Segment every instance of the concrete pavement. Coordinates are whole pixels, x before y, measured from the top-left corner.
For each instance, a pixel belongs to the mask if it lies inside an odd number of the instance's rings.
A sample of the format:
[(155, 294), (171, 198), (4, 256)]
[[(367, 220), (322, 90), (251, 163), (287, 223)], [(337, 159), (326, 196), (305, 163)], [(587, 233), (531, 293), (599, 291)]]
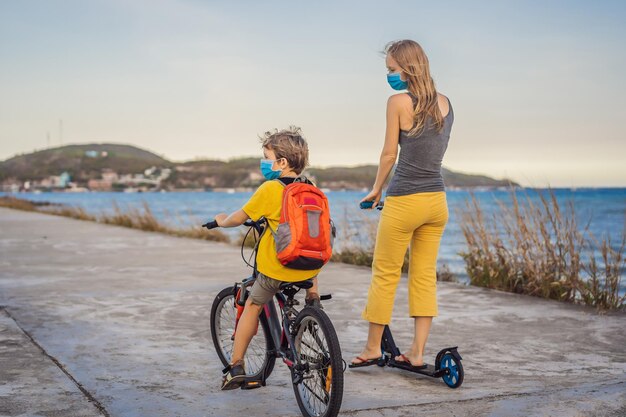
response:
[[(219, 392), (221, 366), (212, 346), (208, 324), (212, 299), (218, 291), (248, 274), (235, 246), (180, 238), (46, 215), (0, 208), (0, 379), (0, 416), (238, 416), (243, 415), (300, 416), (286, 367), (278, 362), (266, 388), (250, 391)], [(440, 347), (459, 345), (465, 371), (465, 383), (457, 390), (448, 389), (442, 381), (378, 367), (346, 371), (342, 416), (626, 416), (626, 323), (624, 314), (598, 315), (593, 310), (540, 299), (448, 283), (439, 284), (440, 317), (436, 318), (428, 345), (428, 356), (434, 356)], [(323, 304), (337, 329), (345, 359), (349, 361), (360, 349), (368, 329), (360, 317), (371, 272), (366, 268), (331, 263), (320, 275), (322, 292), (331, 292), (334, 299)], [(411, 340), (412, 321), (407, 317), (407, 285), (400, 284), (392, 326), (397, 343), (405, 347)]]

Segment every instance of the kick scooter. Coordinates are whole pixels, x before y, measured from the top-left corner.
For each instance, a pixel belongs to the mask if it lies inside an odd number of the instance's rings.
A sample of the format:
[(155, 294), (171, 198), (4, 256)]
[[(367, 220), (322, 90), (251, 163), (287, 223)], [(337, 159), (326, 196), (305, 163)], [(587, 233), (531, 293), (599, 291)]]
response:
[(396, 361), (395, 358), (402, 355), (399, 349), (396, 345), (389, 326), (385, 326), (381, 344), (382, 356), (378, 361), (377, 365), (382, 367), (385, 366), (401, 369), (435, 378), (441, 377), (446, 385), (451, 388), (457, 388), (461, 386), (464, 378), (464, 371), (461, 362), (461, 357), (457, 350), (457, 347), (450, 347), (440, 350), (436, 357), (434, 365), (426, 364), (422, 367), (413, 366), (409, 363), (405, 361)]

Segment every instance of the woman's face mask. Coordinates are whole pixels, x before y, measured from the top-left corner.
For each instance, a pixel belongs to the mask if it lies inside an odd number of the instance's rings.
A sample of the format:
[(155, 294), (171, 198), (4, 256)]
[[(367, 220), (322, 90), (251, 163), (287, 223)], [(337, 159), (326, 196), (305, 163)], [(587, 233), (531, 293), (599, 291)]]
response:
[(401, 74), (399, 73), (389, 73), (391, 74), (387, 74), (387, 80), (390, 86), (395, 90), (403, 90), (407, 89), (408, 85), (407, 82), (402, 80), (401, 78)]
[(276, 160), (266, 159), (261, 159), (260, 164), (260, 170), (263, 175), (267, 180), (271, 180), (279, 178), (283, 170), (273, 170), (272, 168)]

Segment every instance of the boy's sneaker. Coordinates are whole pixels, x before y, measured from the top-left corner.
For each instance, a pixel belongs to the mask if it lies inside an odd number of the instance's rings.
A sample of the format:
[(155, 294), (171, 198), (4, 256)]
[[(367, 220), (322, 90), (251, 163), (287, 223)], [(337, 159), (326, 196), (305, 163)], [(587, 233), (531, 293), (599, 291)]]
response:
[(313, 307), (321, 309), (323, 309), (323, 308), (321, 304), (320, 298), (318, 294), (311, 294), (311, 298), (305, 298), (305, 305), (309, 307)]
[(221, 390), (229, 390), (236, 389), (241, 387), (245, 381), (246, 374), (243, 361), (238, 361), (238, 362), (228, 365), (223, 371), (224, 374), (222, 383)]

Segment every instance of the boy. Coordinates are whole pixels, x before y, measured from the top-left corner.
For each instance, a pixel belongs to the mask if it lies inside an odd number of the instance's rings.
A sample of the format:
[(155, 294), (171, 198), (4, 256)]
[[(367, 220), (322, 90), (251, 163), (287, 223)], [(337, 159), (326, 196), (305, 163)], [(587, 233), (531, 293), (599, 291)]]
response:
[[(241, 225), (249, 218), (255, 221), (262, 217), (266, 218), (270, 229), (276, 231), (279, 223), (284, 185), (291, 183), (299, 176), (308, 163), (308, 147), (299, 128), (293, 127), (289, 129), (265, 133), (262, 142), (264, 158), (261, 162), (261, 171), (267, 180), (255, 192), (243, 208), (229, 215), (222, 213), (214, 217), (219, 227), (235, 227)], [(313, 278), (314, 286), (307, 291), (306, 304), (320, 306), (316, 277), (320, 270), (297, 270), (284, 267), (277, 258), (273, 234), (268, 230), (263, 235), (258, 247), (257, 258), (258, 276), (252, 287), (236, 331), (231, 362), (224, 376), (221, 389), (226, 390), (239, 388), (245, 380), (244, 356), (248, 346), (257, 328), (258, 318), (264, 304), (270, 301), (279, 288), (280, 282), (296, 282)], [(273, 180), (279, 178), (283, 184)]]

